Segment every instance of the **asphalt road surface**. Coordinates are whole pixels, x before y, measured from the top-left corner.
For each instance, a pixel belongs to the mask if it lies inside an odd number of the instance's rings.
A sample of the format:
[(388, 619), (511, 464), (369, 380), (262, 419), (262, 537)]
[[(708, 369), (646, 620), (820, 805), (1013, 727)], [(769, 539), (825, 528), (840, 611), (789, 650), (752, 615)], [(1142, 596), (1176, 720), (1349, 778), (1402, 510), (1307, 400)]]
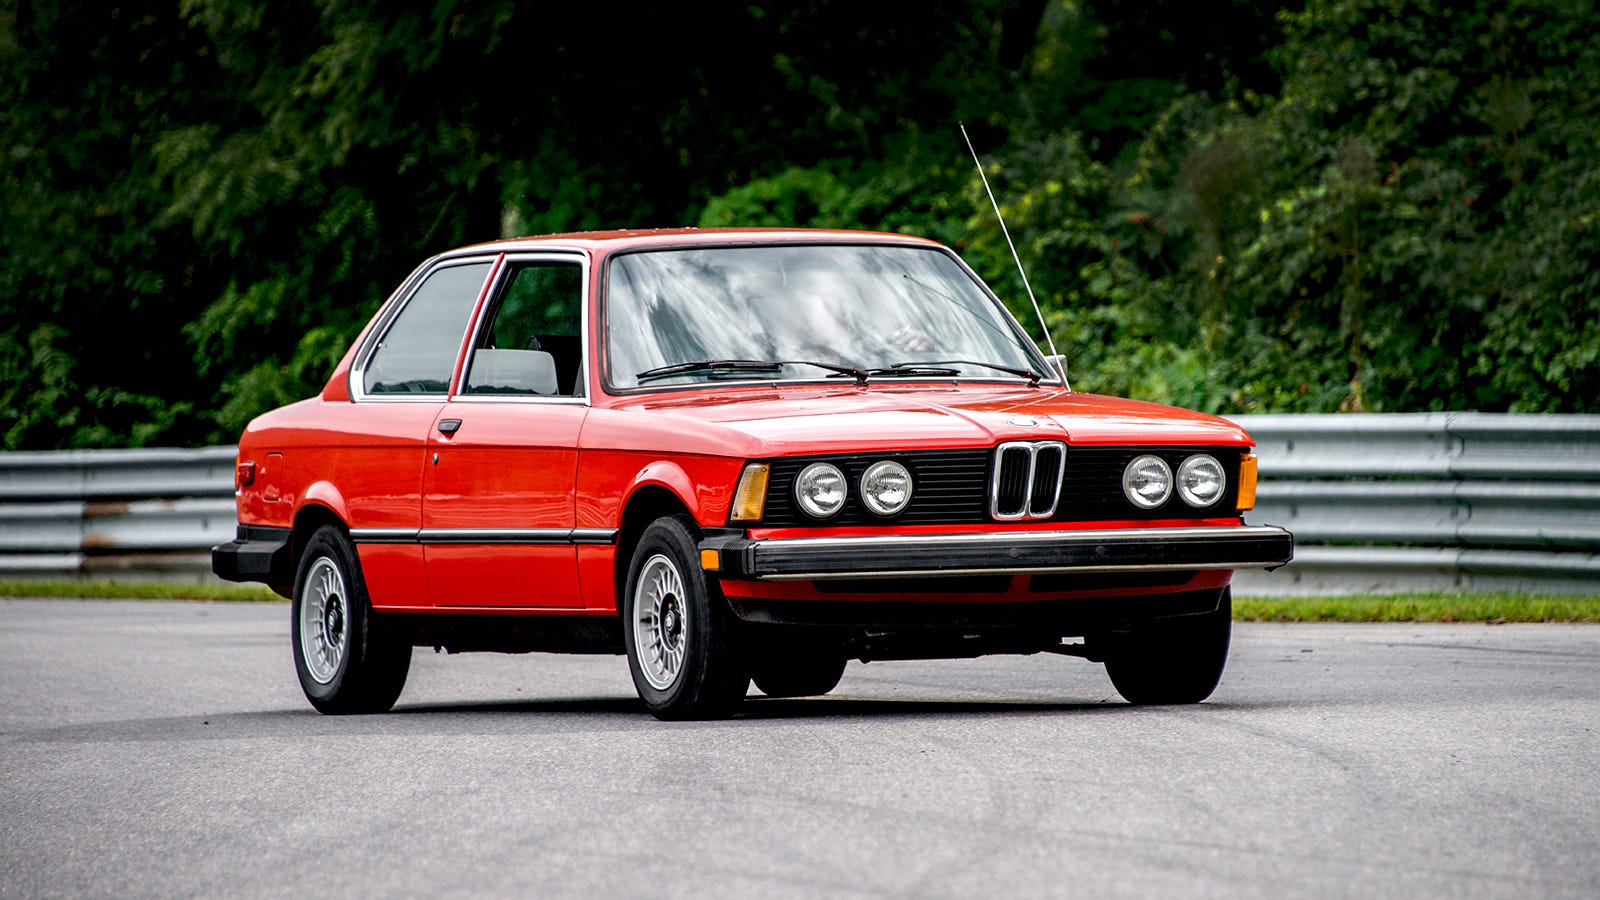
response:
[(416, 654), (409, 684), (394, 714), (322, 718), (301, 697), (290, 659), (287, 605), (0, 600), (0, 895), (15, 896), (723, 896), (1597, 897), (1600, 880), (1600, 626), (1239, 625), (1225, 680), (1211, 701), (1191, 708), (1133, 708), (1120, 703), (1099, 665), (1047, 656), (851, 665), (837, 692), (823, 699), (748, 702), (740, 718), (718, 723), (660, 724), (639, 708), (622, 658)]

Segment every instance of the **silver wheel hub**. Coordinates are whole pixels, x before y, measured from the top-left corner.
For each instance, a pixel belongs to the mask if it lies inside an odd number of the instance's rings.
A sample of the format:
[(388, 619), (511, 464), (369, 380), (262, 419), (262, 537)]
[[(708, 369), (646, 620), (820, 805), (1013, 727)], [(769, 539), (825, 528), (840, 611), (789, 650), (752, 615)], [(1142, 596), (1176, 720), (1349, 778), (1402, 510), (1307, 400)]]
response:
[(667, 556), (657, 553), (645, 562), (634, 587), (632, 627), (638, 667), (645, 680), (656, 690), (666, 690), (676, 682), (682, 671), (689, 628), (684, 601), (684, 582), (677, 565)]
[(343, 575), (335, 562), (327, 557), (319, 557), (311, 565), (304, 584), (298, 624), (300, 643), (305, 667), (312, 680), (319, 684), (329, 684), (337, 674), (349, 646), (349, 634), (347, 626), (347, 594)]

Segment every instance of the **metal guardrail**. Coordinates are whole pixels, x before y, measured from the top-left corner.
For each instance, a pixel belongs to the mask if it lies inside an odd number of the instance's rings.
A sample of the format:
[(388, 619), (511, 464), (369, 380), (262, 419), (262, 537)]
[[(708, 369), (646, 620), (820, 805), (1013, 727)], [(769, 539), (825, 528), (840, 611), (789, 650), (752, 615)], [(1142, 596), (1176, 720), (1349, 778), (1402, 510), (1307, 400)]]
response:
[(210, 547), (234, 538), (236, 513), (233, 492), (234, 447), (213, 447), (195, 450), (155, 449), (0, 453), (0, 574), (20, 576), (163, 577), (210, 580)]
[(1281, 525), (1296, 533), (1296, 561), (1274, 573), (1240, 572), (1235, 581), (1239, 594), (1315, 594), (1379, 590), (1497, 590), (1593, 593), (1600, 591), (1600, 416), (1434, 413), (1349, 415), (1270, 415), (1233, 417), (1257, 440), (1261, 477), (1258, 505), (1246, 521)]
[[(1409, 590), (1517, 590), (1597, 593), (1600, 585), (1600, 416), (1437, 413), (1356, 415), (1276, 415), (1235, 417), (1257, 440), (1261, 475), (1258, 506), (1246, 521), (1286, 526), (1297, 535), (1296, 561), (1274, 573), (1240, 572), (1235, 581), (1238, 593), (1277, 594)], [(0, 453), (0, 574), (115, 576), (122, 573), (209, 579), (209, 547), (234, 537), (233, 447), (196, 449), (109, 450)]]

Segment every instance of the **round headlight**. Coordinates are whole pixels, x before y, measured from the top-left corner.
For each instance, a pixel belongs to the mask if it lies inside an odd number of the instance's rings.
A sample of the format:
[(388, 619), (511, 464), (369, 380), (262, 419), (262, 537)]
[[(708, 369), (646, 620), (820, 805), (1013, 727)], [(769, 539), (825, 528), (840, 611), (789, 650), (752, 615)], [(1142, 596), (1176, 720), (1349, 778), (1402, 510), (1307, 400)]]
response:
[(1170, 467), (1159, 457), (1152, 455), (1142, 455), (1131, 461), (1125, 469), (1122, 482), (1125, 495), (1130, 502), (1143, 509), (1153, 509), (1160, 506), (1169, 499), (1172, 488), (1172, 479)]
[(1180, 466), (1176, 478), (1179, 495), (1188, 505), (1198, 508), (1208, 507), (1216, 503), (1223, 495), (1226, 483), (1226, 475), (1220, 463), (1209, 455), (1199, 454), (1187, 458)]
[(827, 463), (813, 463), (802, 469), (795, 481), (795, 495), (797, 503), (810, 516), (821, 519), (833, 516), (843, 508), (847, 494), (846, 478), (835, 465)]
[(886, 460), (875, 463), (866, 469), (861, 478), (860, 485), (862, 501), (869, 510), (879, 516), (893, 516), (904, 510), (912, 496), (912, 476), (905, 466), (895, 461)]

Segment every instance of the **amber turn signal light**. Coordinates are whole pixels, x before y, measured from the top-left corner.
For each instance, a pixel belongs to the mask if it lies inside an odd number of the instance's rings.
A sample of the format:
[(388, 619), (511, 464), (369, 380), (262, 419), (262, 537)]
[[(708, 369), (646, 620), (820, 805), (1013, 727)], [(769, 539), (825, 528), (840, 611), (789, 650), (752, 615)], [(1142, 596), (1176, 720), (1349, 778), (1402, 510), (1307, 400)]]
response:
[(741, 476), (734, 498), (730, 517), (732, 522), (759, 522), (763, 516), (770, 471), (770, 465), (763, 463), (753, 463), (746, 466)]
[(1258, 472), (1258, 458), (1253, 454), (1244, 454), (1241, 459), (1238, 490), (1237, 507), (1240, 512), (1251, 510), (1256, 504)]

